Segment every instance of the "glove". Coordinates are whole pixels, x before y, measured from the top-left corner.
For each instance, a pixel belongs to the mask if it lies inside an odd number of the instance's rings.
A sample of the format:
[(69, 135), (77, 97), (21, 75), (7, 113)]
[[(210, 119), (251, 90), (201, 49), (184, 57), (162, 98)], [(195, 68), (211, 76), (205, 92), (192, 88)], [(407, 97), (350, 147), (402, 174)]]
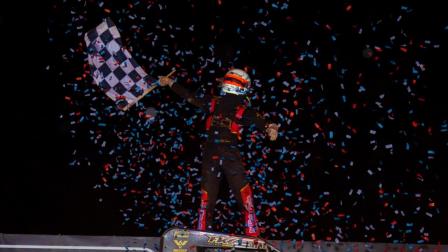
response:
[(266, 132), (269, 137), (269, 138), (271, 141), (275, 141), (277, 139), (278, 135), (278, 130), (280, 126), (280, 124), (276, 124), (273, 123), (269, 124), (268, 124), (266, 128)]
[(160, 86), (164, 87), (165, 86), (170, 86), (171, 88), (172, 84), (173, 86), (174, 80), (166, 76), (159, 76), (159, 81), (158, 81), (160, 85)]

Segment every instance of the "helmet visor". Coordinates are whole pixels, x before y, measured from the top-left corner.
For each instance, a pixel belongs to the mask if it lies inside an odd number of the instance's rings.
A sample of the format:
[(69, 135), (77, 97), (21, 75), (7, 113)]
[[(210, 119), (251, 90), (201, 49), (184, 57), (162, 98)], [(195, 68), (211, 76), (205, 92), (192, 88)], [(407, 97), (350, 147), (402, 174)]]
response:
[(226, 74), (224, 77), (223, 83), (229, 84), (237, 86), (244, 88), (247, 87), (248, 83), (249, 83), (248, 80), (247, 80), (243, 78), (238, 75), (234, 74)]

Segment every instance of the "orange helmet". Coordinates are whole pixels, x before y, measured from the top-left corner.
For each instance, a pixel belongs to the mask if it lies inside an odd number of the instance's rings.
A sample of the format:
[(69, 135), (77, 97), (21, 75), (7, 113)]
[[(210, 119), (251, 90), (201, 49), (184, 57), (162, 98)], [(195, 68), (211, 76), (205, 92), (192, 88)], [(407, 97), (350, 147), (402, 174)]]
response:
[(232, 69), (226, 73), (223, 79), (222, 86), (222, 91), (225, 93), (229, 93), (237, 95), (243, 95), (247, 93), (248, 92), (251, 80), (248, 74), (244, 71), (240, 69)]

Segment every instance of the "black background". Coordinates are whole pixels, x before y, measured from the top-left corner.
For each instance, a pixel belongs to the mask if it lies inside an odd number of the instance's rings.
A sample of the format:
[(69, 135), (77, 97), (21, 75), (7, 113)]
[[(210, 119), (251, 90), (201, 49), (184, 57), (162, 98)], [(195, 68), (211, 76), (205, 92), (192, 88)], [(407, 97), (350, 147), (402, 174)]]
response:
[[(46, 31), (49, 11), (51, 4), (38, 1), (7, 3), (2, 2), (0, 19), (2, 51), (1, 60), (2, 112), (2, 159), (0, 165), (0, 232), (11, 233), (79, 234), (90, 235), (96, 234), (107, 235), (144, 235), (144, 231), (123, 228), (117, 212), (113, 205), (114, 200), (103, 194), (105, 203), (98, 204), (98, 196), (92, 191), (92, 187), (97, 181), (97, 175), (93, 169), (83, 168), (72, 169), (67, 164), (70, 154), (72, 142), (58, 120), (59, 109), (63, 102), (61, 88), (56, 81), (56, 74), (45, 71), (46, 63), (58, 57), (49, 45)], [(448, 105), (445, 88), (447, 81), (446, 75), (447, 43), (445, 32), (441, 45), (441, 49), (437, 55), (431, 55), (434, 68), (430, 69), (432, 81), (427, 96), (431, 108), (429, 112), (434, 121), (447, 117)], [(436, 32), (434, 24), (447, 23), (441, 3), (423, 1), (415, 5), (419, 15), (415, 22), (415, 32), (425, 36)], [(305, 20), (309, 9), (318, 8), (329, 15), (333, 7), (324, 1), (314, 1), (314, 3), (304, 3), (297, 6), (298, 16)], [(448, 226), (446, 200), (442, 200), (440, 207), (442, 211), (442, 222), (432, 228), (436, 239), (446, 239), (444, 227)], [(395, 3), (381, 4), (371, 1), (360, 7), (365, 9), (364, 13), (373, 15), (384, 12), (393, 7)], [(439, 184), (440, 199), (444, 199), (442, 192), (446, 190), (446, 186)], [(199, 22), (205, 21), (215, 15), (210, 11)], [(182, 12), (178, 11), (172, 15), (182, 22)], [(440, 161), (440, 168), (448, 165), (446, 157)], [(228, 15), (228, 26), (233, 26), (232, 15)], [(444, 177), (444, 171), (440, 170), (441, 182)], [(250, 0), (245, 5), (250, 9)], [(205, 3), (203, 8), (208, 9)], [(269, 61), (269, 57), (263, 59)]]

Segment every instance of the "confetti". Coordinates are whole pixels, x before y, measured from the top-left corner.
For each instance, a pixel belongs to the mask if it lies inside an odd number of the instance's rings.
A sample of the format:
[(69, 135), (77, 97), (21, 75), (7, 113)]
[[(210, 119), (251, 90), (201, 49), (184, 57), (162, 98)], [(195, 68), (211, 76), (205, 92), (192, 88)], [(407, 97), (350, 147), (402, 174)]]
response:
[[(306, 7), (288, 0), (256, 1), (235, 11), (244, 11), (245, 15), (232, 15), (232, 22), (226, 23), (226, 18), (203, 19), (196, 16), (203, 6), (198, 2), (184, 2), (181, 9), (185, 15), (180, 15), (172, 1), (73, 1), (57, 0), (52, 6), (48, 26), (48, 43), (54, 47), (59, 58), (46, 64), (45, 71), (56, 73), (63, 93), (60, 118), (74, 142), (85, 143), (74, 147), (68, 164), (74, 168), (90, 164), (89, 169), (96, 169), (99, 181), (93, 190), (108, 193), (112, 192), (122, 199), (118, 206), (124, 226), (158, 235), (171, 226), (195, 228), (201, 179), (201, 143), (206, 137), (203, 124), (204, 114), (185, 102), (168, 89), (157, 88), (128, 112), (120, 111), (92, 81), (82, 41), (84, 33), (97, 25), (105, 17), (113, 18), (122, 35), (123, 43), (150, 76), (164, 75), (175, 67), (178, 82), (201, 95), (218, 93), (217, 82), (230, 66), (250, 69), (253, 86), (249, 98), (251, 104), (263, 111), (266, 118), (281, 124), (278, 142), (264, 141), (263, 135), (246, 128), (240, 147), (253, 189), (258, 218), (265, 231), (261, 236), (270, 239), (294, 239), (297, 249), (304, 245), (300, 240), (364, 241), (420, 243), (437, 243), (442, 235), (432, 228), (441, 221), (440, 196), (433, 191), (440, 183), (437, 172), (448, 151), (448, 118), (434, 119), (431, 113), (442, 109), (429, 104), (429, 86), (440, 84), (432, 78), (435, 62), (431, 60), (443, 47), (441, 38), (448, 28), (445, 24), (420, 34), (413, 28), (415, 20), (423, 20), (421, 10), (412, 5), (391, 7), (384, 10), (368, 12), (348, 1), (334, 3), (334, 17), (317, 7)], [(243, 233), (244, 227), (240, 225), (242, 216), (231, 192), (227, 190), (217, 204), (214, 228), (222, 232)], [(224, 13), (226, 1), (218, 1), (210, 13)], [(100, 203), (106, 203), (107, 197), (101, 197)]]

